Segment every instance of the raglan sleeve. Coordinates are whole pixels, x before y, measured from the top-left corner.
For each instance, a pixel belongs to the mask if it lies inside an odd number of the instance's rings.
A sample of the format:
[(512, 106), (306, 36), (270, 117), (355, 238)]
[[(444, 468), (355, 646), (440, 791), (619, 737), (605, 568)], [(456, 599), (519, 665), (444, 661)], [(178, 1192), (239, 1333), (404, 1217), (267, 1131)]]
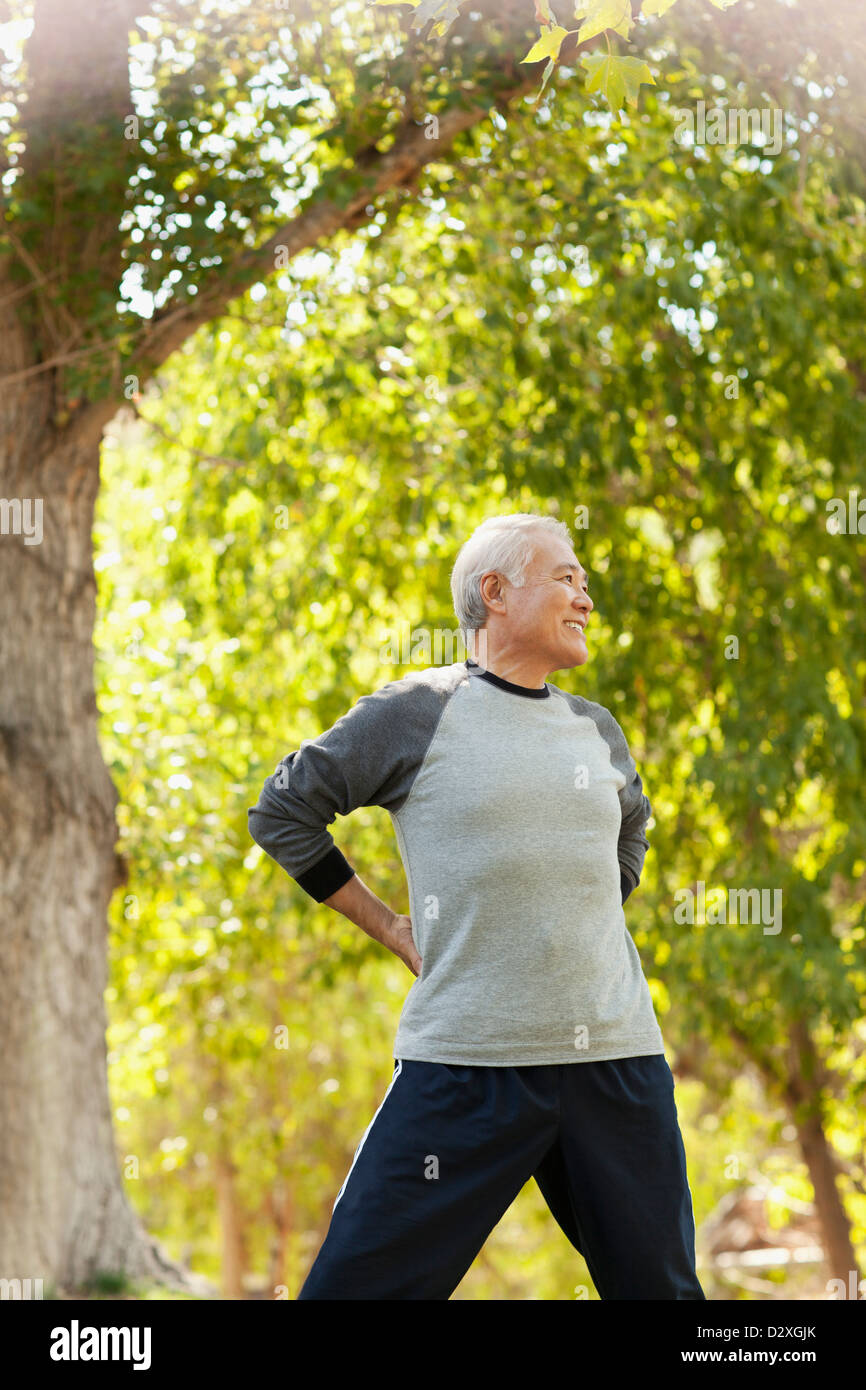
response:
[(620, 870), (622, 903), (639, 884), (649, 843), (645, 833), (645, 827), (652, 814), (652, 808), (623, 732), (618, 723), (613, 720), (620, 743), (618, 762), (626, 778), (625, 784), (619, 791), (622, 816), (617, 851)]
[(248, 808), (249, 835), (317, 902), (324, 901), (350, 880), (355, 871), (335, 843), (327, 827), (337, 815), (347, 815), (357, 807), (371, 805), (396, 806), (411, 786), (413, 741), (406, 728), (407, 698), (396, 681), (364, 696), (328, 730), (316, 738), (302, 740), (298, 749), (281, 759), (274, 773), (267, 778), (255, 806)]

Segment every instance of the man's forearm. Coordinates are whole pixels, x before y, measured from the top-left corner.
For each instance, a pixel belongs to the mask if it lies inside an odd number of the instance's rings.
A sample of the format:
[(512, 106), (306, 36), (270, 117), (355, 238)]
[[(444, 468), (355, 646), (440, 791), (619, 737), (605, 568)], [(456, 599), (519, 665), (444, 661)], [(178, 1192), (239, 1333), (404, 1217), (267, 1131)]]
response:
[(364, 932), (390, 949), (393, 941), (393, 928), (397, 915), (380, 900), (363, 882), (356, 872), (347, 882), (324, 902), (339, 912), (361, 928)]

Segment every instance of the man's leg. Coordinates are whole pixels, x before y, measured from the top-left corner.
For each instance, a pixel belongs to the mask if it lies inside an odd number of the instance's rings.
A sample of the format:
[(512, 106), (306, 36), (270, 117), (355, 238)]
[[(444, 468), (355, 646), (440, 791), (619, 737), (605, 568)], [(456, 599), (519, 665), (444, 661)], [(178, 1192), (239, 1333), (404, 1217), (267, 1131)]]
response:
[(556, 1136), (559, 1080), (556, 1066), (505, 1067), (448, 1065), (403, 1059), (398, 1061), (384, 1098), (361, 1141), (335, 1203), (328, 1233), (297, 1299), (449, 1299), (493, 1229), (537, 1167)]
[(534, 1174), (559, 1225), (584, 1257), (601, 1300), (704, 1300), (695, 1269), (695, 1230), (684, 1148), (675, 1107), (673, 1076), (662, 1053), (657, 1055), (561, 1065), (561, 1120), (559, 1137)]

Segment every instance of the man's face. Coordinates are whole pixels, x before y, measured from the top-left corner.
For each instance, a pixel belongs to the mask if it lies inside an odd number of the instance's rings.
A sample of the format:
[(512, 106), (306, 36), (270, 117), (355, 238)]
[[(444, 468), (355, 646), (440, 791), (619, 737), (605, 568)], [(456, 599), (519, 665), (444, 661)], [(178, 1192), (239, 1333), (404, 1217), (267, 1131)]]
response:
[(585, 624), (594, 606), (586, 590), (587, 577), (568, 542), (560, 538), (542, 532), (533, 538), (533, 557), (526, 570), (524, 586), (518, 587), (502, 580), (502, 592), (507, 606), (502, 630), (511, 651), (523, 651), (542, 662), (550, 672), (582, 665), (588, 660), (587, 640), (575, 623)]

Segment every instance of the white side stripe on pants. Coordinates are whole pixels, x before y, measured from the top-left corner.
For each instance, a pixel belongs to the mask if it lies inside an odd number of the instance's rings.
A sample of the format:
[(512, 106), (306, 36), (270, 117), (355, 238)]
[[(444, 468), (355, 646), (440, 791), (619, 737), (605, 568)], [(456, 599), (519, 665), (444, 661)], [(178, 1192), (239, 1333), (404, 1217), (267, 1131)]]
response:
[(397, 1065), (384, 1097), (363, 1135), (354, 1155), (352, 1163), (341, 1188), (336, 1197), (332, 1210), (332, 1214), (344, 1191), (367, 1137), (402, 1069), (402, 1059), (398, 1059)]

